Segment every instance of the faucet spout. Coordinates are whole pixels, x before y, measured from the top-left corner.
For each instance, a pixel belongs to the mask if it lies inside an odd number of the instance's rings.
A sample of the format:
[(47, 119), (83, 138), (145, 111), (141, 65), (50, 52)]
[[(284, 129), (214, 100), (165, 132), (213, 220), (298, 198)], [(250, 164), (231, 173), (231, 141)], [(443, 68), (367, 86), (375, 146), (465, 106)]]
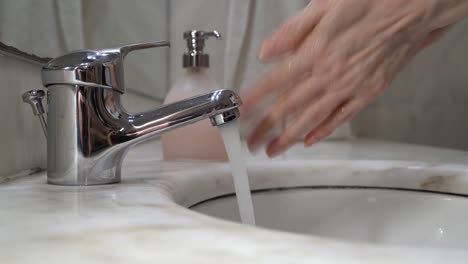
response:
[(139, 142), (149, 138), (177, 128), (183, 126), (208, 118), (210, 118), (213, 126), (217, 126), (235, 119), (239, 117), (239, 113), (238, 109), (241, 104), (241, 100), (237, 94), (229, 90), (220, 90), (166, 105), (153, 111), (137, 114), (126, 114), (128, 121), (121, 134), (114, 135), (117, 137), (123, 137), (131, 141), (135, 140)]

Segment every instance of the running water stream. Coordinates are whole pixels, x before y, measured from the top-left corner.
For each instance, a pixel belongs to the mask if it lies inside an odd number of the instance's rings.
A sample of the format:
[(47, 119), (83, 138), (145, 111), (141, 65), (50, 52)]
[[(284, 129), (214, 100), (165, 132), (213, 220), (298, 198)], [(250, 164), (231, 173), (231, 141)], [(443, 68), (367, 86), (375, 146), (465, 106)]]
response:
[(233, 179), (239, 210), (241, 220), (243, 224), (255, 225), (255, 218), (254, 211), (247, 170), (241, 146), (241, 142), (238, 125), (238, 119), (219, 126), (218, 127), (222, 136), (230, 162)]

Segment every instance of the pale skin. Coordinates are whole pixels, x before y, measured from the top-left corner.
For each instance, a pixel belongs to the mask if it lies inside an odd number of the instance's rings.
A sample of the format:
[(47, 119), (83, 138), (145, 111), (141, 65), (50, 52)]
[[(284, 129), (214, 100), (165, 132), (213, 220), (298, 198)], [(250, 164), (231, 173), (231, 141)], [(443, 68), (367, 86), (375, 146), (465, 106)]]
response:
[[(266, 153), (271, 157), (275, 156), (286, 150), (303, 136), (305, 146), (310, 146), (329, 136), (337, 127), (351, 119), (382, 92), (409, 61), (419, 52), (443, 36), (451, 26), (468, 15), (468, 0), (313, 0), (298, 14), (287, 21), (262, 43), (259, 53), (259, 59), (264, 62), (276, 62), (275, 66), (248, 89), (248, 94), (244, 97), (243, 115), (247, 115), (268, 95), (273, 95), (274, 101), (264, 117), (248, 138), (249, 150), (254, 151), (266, 142)], [(286, 127), (271, 139), (266, 136), (277, 123), (288, 120)]]

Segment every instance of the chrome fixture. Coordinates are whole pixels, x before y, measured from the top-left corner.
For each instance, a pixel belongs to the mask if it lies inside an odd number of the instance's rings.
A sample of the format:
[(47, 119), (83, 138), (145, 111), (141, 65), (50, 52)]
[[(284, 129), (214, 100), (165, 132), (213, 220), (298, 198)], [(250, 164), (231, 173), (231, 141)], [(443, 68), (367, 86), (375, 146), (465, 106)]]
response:
[(106, 50), (80, 50), (54, 59), (44, 66), (42, 72), (43, 85), (48, 88), (48, 138), (47, 142), (48, 162), (47, 175), (49, 183), (63, 185), (88, 185), (118, 183), (121, 178), (121, 165), (125, 155), (131, 146), (176, 128), (208, 118), (216, 126), (238, 118), (241, 101), (237, 94), (228, 90), (220, 90), (170, 104), (145, 113), (129, 113), (121, 106), (120, 97), (125, 91), (123, 76), (123, 59), (131, 51), (155, 47), (168, 46), (168, 42), (163, 41), (130, 45)]
[(42, 100), (45, 96), (45, 92), (42, 90), (38, 89), (34, 89), (23, 93), (22, 97), (23, 101), (24, 102), (30, 104), (32, 108), (33, 114), (38, 117), (43, 130), (45, 136), (47, 137), (47, 124), (44, 116), (45, 112), (44, 107), (42, 103)]
[(217, 30), (207, 32), (207, 31), (192, 30), (184, 32), (183, 38), (187, 41), (187, 46), (188, 52), (183, 54), (183, 68), (205, 68), (209, 67), (209, 54), (204, 53), (205, 42), (208, 38), (213, 37), (217, 39), (222, 39), (220, 34)]

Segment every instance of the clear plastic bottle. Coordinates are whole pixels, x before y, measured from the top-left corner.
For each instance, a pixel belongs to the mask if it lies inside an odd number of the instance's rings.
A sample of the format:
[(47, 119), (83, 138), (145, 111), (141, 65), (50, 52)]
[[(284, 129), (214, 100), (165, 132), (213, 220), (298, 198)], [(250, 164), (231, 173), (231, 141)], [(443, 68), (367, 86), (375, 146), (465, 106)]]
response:
[[(161, 136), (164, 160), (227, 160), (227, 156), (222, 138), (217, 128), (212, 126), (208, 119), (184, 127), (178, 128)], [(213, 36), (220, 39), (219, 33), (215, 31), (208, 32), (193, 30), (184, 33), (184, 37), (187, 41), (188, 53), (184, 54), (183, 59), (183, 66), (186, 70), (185, 75), (173, 85), (166, 98), (164, 103), (167, 104), (220, 89), (215, 80), (208, 75), (209, 61), (209, 55), (204, 53), (203, 49), (207, 38)]]

